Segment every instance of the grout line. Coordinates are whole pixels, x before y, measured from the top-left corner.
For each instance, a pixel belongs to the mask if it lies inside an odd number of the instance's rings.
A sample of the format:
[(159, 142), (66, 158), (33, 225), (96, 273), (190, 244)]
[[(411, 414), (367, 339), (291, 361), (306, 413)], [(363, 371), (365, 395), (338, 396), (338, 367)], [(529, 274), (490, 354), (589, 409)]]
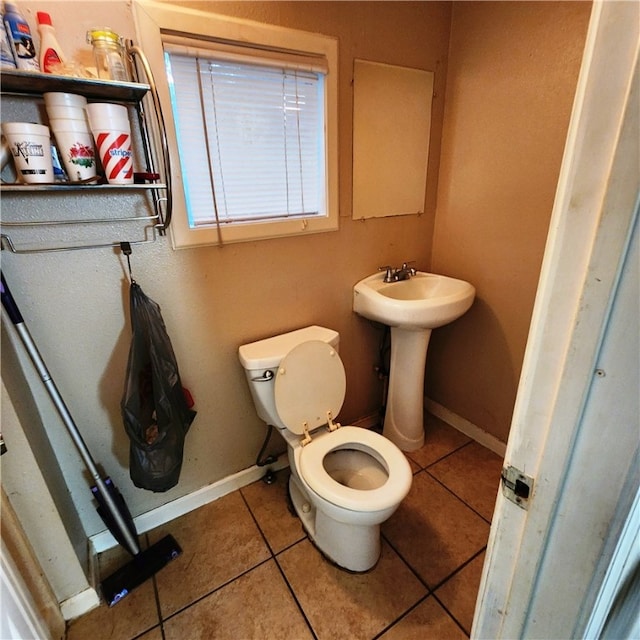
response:
[(437, 464), (458, 453), (463, 449), (473, 444), (475, 442), (472, 440), (468, 440), (470, 441), (461, 445), (449, 452), (445, 454), (437, 460), (427, 465), (424, 469), (426, 470)]
[(461, 502), (483, 520), (483, 521), (491, 526), (491, 520), (482, 515), (478, 510), (468, 503), (460, 496), (458, 495), (449, 487), (442, 481), (428, 471), (428, 469), (422, 470), (429, 475), (429, 477), (435, 481), (448, 491), (449, 493)]
[[(156, 611), (158, 618), (162, 640), (165, 640), (165, 633), (163, 621), (162, 616), (161, 606), (157, 581), (157, 574), (154, 574), (152, 578), (154, 594), (156, 605)], [(147, 546), (148, 547), (150, 543), (149, 534), (145, 533), (144, 535)]]
[(419, 599), (415, 604), (410, 607), (401, 615), (388, 625), (372, 638), (372, 640), (376, 640), (382, 636), (393, 627), (397, 624), (414, 610), (421, 604), (427, 600), (433, 593), (429, 592)]
[(435, 585), (432, 591), (434, 592), (441, 587), (452, 578), (459, 573), (474, 560), (484, 552), (485, 552), (488, 546), (485, 545), (471, 557), (460, 565), (455, 569), (445, 578)]
[[(156, 576), (152, 577), (157, 616), (160, 624), (154, 626), (138, 635), (138, 639), (159, 625), (162, 639), (166, 639), (164, 623), (220, 590), (228, 586), (240, 578), (269, 561), (274, 560), (277, 567), (313, 638), (317, 640), (317, 636), (302, 606), (279, 561), (279, 556), (305, 540), (309, 540), (307, 535), (276, 552), (271, 546), (241, 488), (236, 489), (249, 512), (262, 538), (269, 553), (268, 557), (192, 601), (164, 618), (162, 614), (159, 592)], [(461, 630), (467, 635), (467, 631), (436, 595), (436, 591), (461, 571), (487, 549), (486, 545), (465, 562), (458, 566), (454, 571), (432, 588), (427, 583), (381, 531), (381, 537), (397, 555), (414, 576), (426, 589), (426, 594), (420, 598), (397, 618), (374, 636), (372, 640), (378, 639), (402, 620), (432, 595), (435, 599)], [(429, 469), (443, 460), (470, 445), (474, 441), (470, 441), (454, 449), (437, 460), (424, 467), (416, 463), (419, 468), (414, 475), (424, 471), (454, 497), (470, 509), (484, 521), (490, 523), (470, 505), (444, 483), (430, 473)], [(145, 539), (148, 546), (149, 536), (145, 533)]]
[(239, 491), (243, 500), (267, 546), (278, 570), (283, 578), (284, 582), (310, 631), (314, 639), (317, 640), (317, 636), (300, 603), (279, 562), (277, 556), (289, 549), (290, 549), (307, 538), (306, 534), (301, 540), (298, 540), (281, 550), (276, 554), (269, 543), (261, 527), (241, 489)]
[(418, 580), (427, 590), (427, 595), (429, 595), (432, 590), (426, 582), (418, 573), (402, 554), (390, 541), (381, 529), (380, 533), (381, 537), (386, 543), (398, 556), (411, 572)]
[(433, 597), (444, 610), (447, 614), (454, 622), (464, 633), (466, 637), (470, 637), (470, 631), (469, 633), (452, 613), (437, 596), (434, 592)]
[[(302, 606), (279, 561), (278, 556), (307, 539), (307, 536), (290, 544), (277, 552), (272, 548), (241, 488), (237, 489), (269, 552), (269, 557), (194, 600), (188, 604), (163, 619), (155, 575), (153, 579), (157, 611), (163, 640), (165, 639), (164, 622), (172, 618), (262, 565), (273, 559), (291, 595), (314, 639), (317, 640), (317, 636)], [(379, 638), (390, 629), (432, 595), (461, 630), (467, 635), (466, 631), (459, 622), (436, 596), (435, 591), (463, 569), (485, 550), (485, 546), (435, 586), (431, 588), (381, 531), (381, 537), (398, 556), (410, 571), (425, 588), (427, 593), (374, 637), (373, 640)], [(425, 467), (421, 467), (414, 475), (423, 471), (442, 486), (452, 495), (463, 503), (486, 522), (485, 518), (442, 482), (428, 471), (429, 468), (471, 444), (473, 440), (461, 445)]]
[(272, 558), (275, 558), (275, 554), (269, 542), (252, 510), (245, 497), (241, 489), (239, 489), (238, 492), (258, 530)]
[(161, 619), (161, 624), (169, 620), (222, 589), (266, 563), (274, 559), (273, 555), (259, 562), (211, 590), (194, 599), (194, 600), (173, 612), (166, 617)]
[[(277, 562), (276, 557), (266, 539), (266, 538), (244, 496), (240, 488), (237, 490), (250, 515), (257, 527), (259, 533), (265, 543), (266, 548), (270, 556), (261, 561), (208, 592), (200, 596), (188, 604), (172, 613), (165, 618), (162, 617), (162, 613), (160, 611), (160, 617), (163, 633), (163, 640), (164, 640), (164, 627), (163, 623), (179, 614), (225, 587), (264, 564), (272, 560), (276, 561), (276, 566), (280, 567)], [(287, 581), (287, 586), (291, 589)], [(306, 620), (306, 616), (303, 618)]]
[[(314, 640), (318, 640), (318, 637), (313, 628), (292, 586), (287, 578), (285, 573), (279, 562), (278, 557), (282, 552), (282, 550), (274, 559), (277, 567), (289, 591), (312, 635)], [(308, 538), (303, 539), (289, 546), (288, 549), (289, 549)]]

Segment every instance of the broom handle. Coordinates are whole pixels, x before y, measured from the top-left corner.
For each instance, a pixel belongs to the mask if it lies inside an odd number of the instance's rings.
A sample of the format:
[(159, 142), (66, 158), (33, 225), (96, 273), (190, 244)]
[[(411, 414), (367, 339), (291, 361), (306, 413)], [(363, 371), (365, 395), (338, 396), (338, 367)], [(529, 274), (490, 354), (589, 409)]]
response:
[(106, 505), (126, 543), (129, 551), (135, 556), (141, 551), (137, 540), (131, 533), (126, 522), (105, 483), (64, 401), (55, 384), (35, 343), (32, 338), (5, 280), (2, 273), (2, 303), (16, 329), (35, 367), (83, 460), (93, 479)]

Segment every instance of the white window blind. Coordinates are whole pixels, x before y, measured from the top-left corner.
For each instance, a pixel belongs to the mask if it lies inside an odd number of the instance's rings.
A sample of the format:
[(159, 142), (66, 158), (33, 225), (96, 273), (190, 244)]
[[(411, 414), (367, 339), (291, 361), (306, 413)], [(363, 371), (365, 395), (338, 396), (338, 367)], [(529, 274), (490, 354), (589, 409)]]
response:
[(324, 72), (320, 66), (279, 53), (250, 50), (247, 55), (169, 44), (165, 44), (165, 63), (168, 76), (190, 227), (285, 219), (291, 217), (326, 216), (325, 176)]

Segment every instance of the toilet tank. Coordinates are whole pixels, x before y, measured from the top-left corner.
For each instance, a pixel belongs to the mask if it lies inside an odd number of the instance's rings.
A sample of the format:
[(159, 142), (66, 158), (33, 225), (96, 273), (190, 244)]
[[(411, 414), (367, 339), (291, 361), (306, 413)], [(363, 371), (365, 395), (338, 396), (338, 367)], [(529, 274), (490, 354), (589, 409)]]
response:
[(331, 345), (337, 352), (339, 348), (339, 335), (337, 331), (314, 325), (241, 346), (238, 353), (241, 364), (244, 368), (251, 393), (258, 415), (263, 421), (280, 429), (287, 429), (280, 420), (275, 406), (274, 389), (276, 371), (281, 361), (293, 348), (302, 343), (314, 340), (319, 340)]

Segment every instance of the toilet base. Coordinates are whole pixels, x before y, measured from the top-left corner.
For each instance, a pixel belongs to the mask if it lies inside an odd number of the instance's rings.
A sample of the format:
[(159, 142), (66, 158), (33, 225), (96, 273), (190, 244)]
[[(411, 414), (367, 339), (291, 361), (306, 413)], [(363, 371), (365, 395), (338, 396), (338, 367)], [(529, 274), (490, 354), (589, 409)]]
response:
[(306, 494), (293, 472), (289, 480), (289, 494), (295, 510), (313, 544), (333, 563), (339, 567), (348, 571), (358, 573), (366, 572), (375, 566), (380, 556), (381, 547), (380, 538), (380, 525), (355, 525), (337, 521), (316, 508)]

